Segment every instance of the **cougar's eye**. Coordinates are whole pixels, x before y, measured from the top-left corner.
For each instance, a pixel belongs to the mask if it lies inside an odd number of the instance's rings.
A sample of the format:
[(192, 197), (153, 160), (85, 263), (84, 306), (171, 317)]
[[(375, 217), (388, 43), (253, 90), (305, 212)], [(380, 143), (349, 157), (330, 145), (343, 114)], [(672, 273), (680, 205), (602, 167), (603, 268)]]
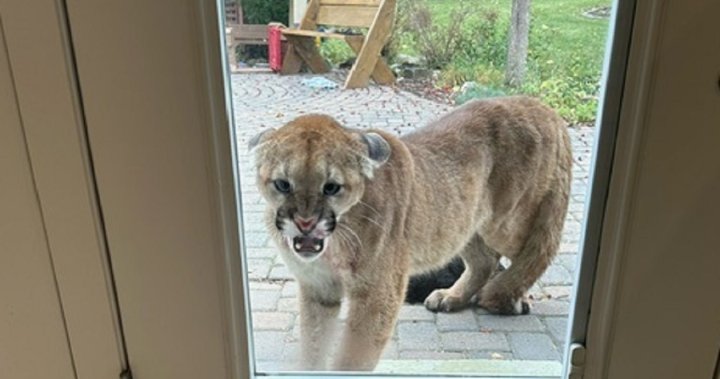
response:
[(323, 194), (327, 196), (331, 196), (335, 195), (340, 191), (341, 187), (341, 185), (336, 183), (330, 182), (329, 182), (324, 185), (323, 190)]
[(281, 179), (277, 179), (273, 181), (273, 183), (277, 191), (285, 194), (290, 193), (291, 189), (291, 185), (287, 180)]

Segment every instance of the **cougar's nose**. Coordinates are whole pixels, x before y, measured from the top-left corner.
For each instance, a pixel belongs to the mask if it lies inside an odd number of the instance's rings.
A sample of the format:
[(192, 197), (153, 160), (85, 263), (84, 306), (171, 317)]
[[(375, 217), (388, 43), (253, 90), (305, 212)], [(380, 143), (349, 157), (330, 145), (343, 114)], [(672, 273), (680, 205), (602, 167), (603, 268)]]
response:
[(296, 225), (302, 232), (307, 233), (313, 230), (318, 221), (318, 216), (313, 216), (309, 218), (300, 217), (296, 215), (294, 218), (294, 221)]

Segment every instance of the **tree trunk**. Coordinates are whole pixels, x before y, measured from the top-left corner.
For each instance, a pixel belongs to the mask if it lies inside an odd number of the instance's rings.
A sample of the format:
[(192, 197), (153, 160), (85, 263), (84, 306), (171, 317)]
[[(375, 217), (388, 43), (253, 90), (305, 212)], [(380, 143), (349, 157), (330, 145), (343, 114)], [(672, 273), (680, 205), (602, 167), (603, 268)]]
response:
[(520, 86), (524, 80), (526, 69), (528, 49), (528, 41), (530, 17), (530, 4), (531, 0), (513, 0), (510, 29), (509, 34), (508, 50), (505, 82), (511, 86)]

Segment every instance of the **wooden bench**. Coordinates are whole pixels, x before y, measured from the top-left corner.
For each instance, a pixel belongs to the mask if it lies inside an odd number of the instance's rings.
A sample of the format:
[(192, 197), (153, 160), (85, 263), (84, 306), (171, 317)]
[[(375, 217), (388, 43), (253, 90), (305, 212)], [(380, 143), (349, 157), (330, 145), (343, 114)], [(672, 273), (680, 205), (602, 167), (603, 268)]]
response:
[[(316, 37), (341, 39), (345, 41), (357, 55), (356, 59), (345, 82), (345, 88), (361, 88), (367, 86), (371, 77), (379, 84), (392, 84), (395, 80), (394, 74), (381, 56), (381, 52), (391, 33), (396, 11), (396, 0), (310, 0), (298, 29), (283, 29), (283, 34), (288, 40), (289, 46), (283, 62), (282, 74), (297, 74), (304, 62), (314, 73), (324, 73), (329, 71), (330, 67), (319, 53), (314, 41)], [(352, 35), (317, 31), (319, 25), (359, 28), (367, 28), (366, 35)]]
[(231, 38), (231, 40), (234, 44), (249, 45), (266, 45), (268, 36), (267, 25), (236, 24), (235, 25), (231, 25), (226, 28), (226, 32), (228, 32)]
[[(225, 30), (231, 69), (235, 70), (238, 64), (235, 52), (238, 45), (268, 45), (268, 25), (252, 24), (229, 24)], [(270, 71), (269, 69), (259, 71)], [(282, 41), (286, 40), (283, 36)]]

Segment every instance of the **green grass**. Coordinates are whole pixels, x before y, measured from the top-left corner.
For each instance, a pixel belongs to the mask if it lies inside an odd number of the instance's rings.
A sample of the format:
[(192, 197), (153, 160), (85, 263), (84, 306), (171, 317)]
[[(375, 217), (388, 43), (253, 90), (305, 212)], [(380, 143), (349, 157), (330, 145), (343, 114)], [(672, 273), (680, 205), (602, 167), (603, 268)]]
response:
[[(428, 0), (427, 3), (437, 23), (447, 23), (453, 8), (460, 3), (468, 3), (476, 13), (493, 12), (498, 16), (495, 25), (497, 35), (489, 43), (500, 45), (493, 47), (495, 53), (478, 60), (456, 59), (443, 69), (443, 81), (438, 85), (458, 85), (469, 79), (477, 81), (482, 85), (509, 93), (524, 93), (540, 97), (556, 109), (570, 122), (585, 122), (593, 120), (596, 114), (598, 92), (608, 28), (608, 19), (593, 19), (583, 16), (583, 12), (594, 7), (611, 5), (609, 0), (533, 0), (531, 6), (528, 69), (524, 85), (519, 88), (508, 88), (503, 85), (506, 38), (512, 2), (508, 0)], [(400, 50), (407, 54), (416, 54), (411, 44), (403, 44)]]
[(609, 23), (607, 19), (591, 19), (583, 16), (582, 12), (594, 7), (610, 5), (607, 1), (603, 2), (583, 0), (559, 0), (551, 1), (546, 0), (532, 2), (533, 14), (529, 45), (530, 55), (528, 78), (523, 91), (539, 96), (559, 111), (562, 116), (572, 121), (586, 122), (594, 119), (596, 115), (598, 93)]

